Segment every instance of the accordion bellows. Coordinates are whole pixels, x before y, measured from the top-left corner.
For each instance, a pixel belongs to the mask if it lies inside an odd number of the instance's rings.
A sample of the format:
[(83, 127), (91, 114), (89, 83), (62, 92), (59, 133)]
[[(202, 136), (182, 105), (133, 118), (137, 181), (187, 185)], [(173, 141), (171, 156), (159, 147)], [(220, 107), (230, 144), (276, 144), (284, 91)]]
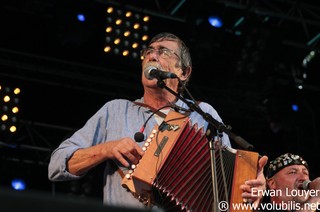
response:
[(211, 144), (208, 140), (203, 129), (191, 123), (188, 117), (176, 112), (171, 111), (160, 126), (156, 126), (145, 142), (143, 147), (145, 154), (138, 164), (131, 169), (122, 180), (122, 185), (147, 204), (155, 204), (167, 211), (213, 211), (220, 201), (226, 201), (229, 203), (242, 203), (241, 192), (239, 187), (246, 179), (252, 179), (256, 177), (257, 169), (258, 153), (232, 149), (228, 147), (213, 148)]

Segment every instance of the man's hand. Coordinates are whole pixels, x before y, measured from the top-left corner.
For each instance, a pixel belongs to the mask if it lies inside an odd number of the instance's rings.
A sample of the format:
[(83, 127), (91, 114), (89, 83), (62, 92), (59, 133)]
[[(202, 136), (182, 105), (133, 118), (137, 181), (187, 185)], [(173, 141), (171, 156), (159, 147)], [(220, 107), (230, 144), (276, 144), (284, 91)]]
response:
[(128, 160), (129, 161), (133, 164), (137, 164), (142, 157), (144, 153), (139, 145), (135, 141), (130, 138), (124, 138), (117, 141), (108, 142), (110, 143), (108, 147), (109, 151), (109, 158), (113, 158), (117, 159), (120, 163), (126, 167), (130, 167), (129, 166)]
[(240, 188), (243, 192), (242, 194), (242, 198), (247, 202), (253, 203), (256, 208), (258, 207), (263, 197), (262, 195), (262, 191), (266, 189), (266, 180), (264, 174), (264, 166), (267, 164), (268, 158), (267, 156), (264, 156), (259, 159), (258, 164), (257, 178), (255, 179), (247, 180), (244, 184), (240, 186)]

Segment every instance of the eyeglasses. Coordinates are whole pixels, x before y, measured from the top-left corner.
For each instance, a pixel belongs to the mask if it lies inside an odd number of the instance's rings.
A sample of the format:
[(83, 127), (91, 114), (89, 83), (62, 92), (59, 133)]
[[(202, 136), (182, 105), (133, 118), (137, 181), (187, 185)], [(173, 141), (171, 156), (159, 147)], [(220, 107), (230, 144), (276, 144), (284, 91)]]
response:
[(179, 60), (180, 58), (177, 53), (176, 54), (173, 50), (166, 48), (162, 48), (164, 47), (157, 49), (149, 47), (146, 48), (141, 50), (141, 55), (144, 59), (145, 58), (149, 55), (155, 52), (162, 58), (165, 59), (171, 58), (174, 54)]

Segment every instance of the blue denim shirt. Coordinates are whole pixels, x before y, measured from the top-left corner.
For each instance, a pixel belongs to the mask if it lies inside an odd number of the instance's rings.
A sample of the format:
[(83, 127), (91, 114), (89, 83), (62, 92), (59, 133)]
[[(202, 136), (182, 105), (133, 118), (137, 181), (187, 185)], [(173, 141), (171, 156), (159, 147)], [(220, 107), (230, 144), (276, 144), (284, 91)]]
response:
[[(108, 102), (88, 120), (84, 126), (73, 134), (71, 137), (62, 142), (58, 148), (53, 151), (48, 169), (49, 179), (53, 181), (61, 181), (78, 179), (84, 176), (76, 176), (69, 173), (66, 166), (68, 160), (76, 150), (96, 145), (100, 143), (116, 140), (125, 137), (129, 137), (134, 138), (134, 134), (139, 131), (141, 127), (152, 113), (148, 108), (139, 106), (131, 101), (122, 99), (117, 99)], [(143, 204), (134, 198), (132, 194), (122, 187), (121, 182), (122, 179), (119, 173), (114, 170), (110, 164), (110, 161), (106, 161), (105, 163), (103, 197), (104, 204), (114, 206), (140, 208), (144, 208)], [(208, 124), (197, 112), (192, 112), (189, 117), (193, 125), (197, 123), (198, 127), (207, 128)], [(202, 101), (199, 105), (204, 112), (211, 114), (213, 118), (222, 123), (221, 118), (213, 107)], [(146, 138), (151, 132), (151, 131), (157, 123), (154, 116), (147, 123), (144, 133)], [(222, 138), (222, 144), (230, 146), (229, 137), (225, 134)], [(186, 104), (179, 99), (175, 104), (184, 108), (189, 108)], [(142, 98), (137, 100), (137, 102), (144, 102)], [(143, 141), (138, 144), (143, 146)], [(124, 171), (127, 168), (121, 167)]]

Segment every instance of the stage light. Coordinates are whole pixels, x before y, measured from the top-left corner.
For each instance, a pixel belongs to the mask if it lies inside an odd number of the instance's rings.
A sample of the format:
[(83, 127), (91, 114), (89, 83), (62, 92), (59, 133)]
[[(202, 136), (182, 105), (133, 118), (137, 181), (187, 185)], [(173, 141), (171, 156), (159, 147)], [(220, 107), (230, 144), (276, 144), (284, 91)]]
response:
[(111, 14), (114, 10), (113, 7), (108, 7), (110, 8), (107, 8), (106, 12), (107, 10), (107, 13)]
[(11, 89), (10, 87), (0, 86), (0, 118), (1, 116), (0, 125), (0, 131), (3, 133), (12, 133), (16, 132), (17, 128), (17, 117), (19, 113), (19, 107), (18, 107), (20, 90), (19, 88)]
[(104, 53), (105, 52), (107, 53), (111, 51), (111, 47), (110, 46), (106, 46), (104, 49)]
[(208, 20), (211, 26), (215, 27), (216, 28), (221, 28), (223, 25), (223, 23), (220, 17), (216, 16), (209, 16)]
[(78, 14), (77, 17), (78, 21), (83, 22), (86, 20), (85, 15), (83, 14)]
[(106, 34), (104, 52), (110, 54), (114, 54), (125, 57), (138, 58), (139, 50), (145, 47), (147, 43), (149, 38), (148, 33), (149, 29), (148, 25), (150, 20), (149, 16), (137, 13), (136, 12), (127, 10), (127, 11), (114, 7), (108, 7), (106, 10), (106, 26), (105, 30)]
[(304, 58), (302, 62), (302, 67), (307, 68), (314, 59), (320, 52), (320, 50), (313, 50), (309, 52)]
[(112, 27), (107, 27), (106, 30), (107, 33), (110, 33), (112, 31)]
[(291, 106), (292, 110), (296, 112), (299, 111), (299, 106), (296, 104), (292, 104)]
[(138, 43), (133, 43), (132, 46), (133, 49), (136, 49), (138, 47)]
[(21, 191), (26, 189), (26, 185), (25, 181), (19, 178), (16, 178), (12, 180), (11, 183), (12, 188), (16, 190)]
[(127, 37), (131, 34), (130, 31), (126, 31), (125, 33), (124, 31), (124, 36)]

